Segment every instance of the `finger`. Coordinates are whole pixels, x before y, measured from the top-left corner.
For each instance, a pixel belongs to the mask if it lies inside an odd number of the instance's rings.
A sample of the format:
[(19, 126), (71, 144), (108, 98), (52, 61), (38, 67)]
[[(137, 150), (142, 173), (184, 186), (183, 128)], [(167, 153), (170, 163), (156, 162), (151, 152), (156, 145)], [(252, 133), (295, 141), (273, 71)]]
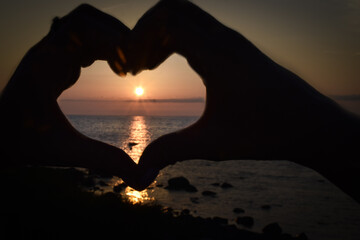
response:
[(124, 52), (121, 47), (116, 47), (116, 53), (113, 59), (108, 60), (108, 63), (111, 69), (117, 74), (122, 77), (125, 77), (127, 72), (128, 72), (127, 62), (127, 58)]
[(160, 170), (169, 165), (175, 164), (176, 162), (193, 159), (205, 159), (214, 160), (218, 159), (220, 154), (215, 146), (217, 142), (211, 135), (204, 131), (200, 124), (195, 124), (195, 125), (179, 131), (162, 136), (149, 144), (143, 153), (140, 159), (139, 164), (140, 167), (146, 169), (156, 169)]
[(139, 20), (136, 25), (132, 30), (126, 45), (129, 58), (132, 73), (136, 74), (141, 71), (147, 69), (153, 69), (160, 65), (164, 61), (174, 52), (174, 38), (171, 33), (172, 32), (171, 21), (174, 9), (170, 7), (180, 1), (161, 1), (145, 13)]
[[(83, 4), (66, 16), (59, 20), (60, 31), (72, 46), (77, 49), (81, 56), (81, 65), (85, 67), (90, 65), (94, 60), (107, 60), (112, 66), (116, 66), (114, 62), (118, 62), (124, 70), (125, 63), (122, 58), (118, 57), (117, 48), (122, 48), (124, 39), (130, 31), (125, 25), (115, 18), (87, 4)], [(113, 70), (120, 69), (114, 67)]]
[(123, 150), (105, 143), (92, 139), (81, 134), (66, 120), (64, 115), (59, 111), (58, 111), (56, 120), (57, 122), (51, 137), (46, 140), (50, 142), (49, 153), (57, 155), (55, 162), (49, 162), (49, 158), (45, 156), (44, 161), (40, 164), (45, 165), (82, 167), (96, 172), (108, 175), (120, 177), (128, 185), (136, 189), (139, 189), (138, 180), (141, 176), (136, 163)]

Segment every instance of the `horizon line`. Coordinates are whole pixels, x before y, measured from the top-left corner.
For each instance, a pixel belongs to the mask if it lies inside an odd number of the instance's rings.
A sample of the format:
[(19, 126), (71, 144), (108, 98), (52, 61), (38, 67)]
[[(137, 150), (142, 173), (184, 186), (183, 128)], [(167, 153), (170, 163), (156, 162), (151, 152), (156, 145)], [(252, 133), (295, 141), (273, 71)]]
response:
[(140, 102), (151, 103), (204, 103), (205, 99), (202, 97), (195, 97), (193, 98), (175, 98), (157, 99), (153, 98), (141, 99), (59, 99), (60, 102), (125, 102), (129, 103), (131, 102), (135, 102), (142, 103)]

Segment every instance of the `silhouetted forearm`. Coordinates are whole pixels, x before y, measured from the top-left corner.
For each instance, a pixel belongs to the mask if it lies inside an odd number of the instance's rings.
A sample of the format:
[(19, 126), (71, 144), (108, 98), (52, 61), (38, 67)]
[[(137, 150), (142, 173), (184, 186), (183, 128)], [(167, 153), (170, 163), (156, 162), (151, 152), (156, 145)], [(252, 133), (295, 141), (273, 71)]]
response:
[[(121, 45), (121, 38), (130, 30), (121, 23), (115, 19), (87, 5), (82, 5), (64, 18), (60, 20), (61, 24), (53, 26), (49, 34), (30, 50), (24, 57), (2, 93), (0, 100), (0, 110), (1, 116), (0, 123), (2, 144), (0, 149), (1, 159), (1, 167), (16, 165), (29, 165), (52, 166), (82, 167), (118, 176), (135, 188), (141, 188), (137, 181), (141, 178), (137, 166), (125, 152), (120, 149), (86, 137), (73, 128), (61, 111), (57, 103), (57, 99), (64, 90), (72, 86), (77, 80), (80, 74), (81, 66), (86, 66), (95, 60), (102, 59), (109, 61), (110, 66), (116, 65), (119, 69), (120, 64), (114, 64), (117, 46)], [(85, 38), (89, 33), (91, 38)]]
[[(178, 1), (174, 4), (170, 1), (163, 1), (163, 5), (168, 8), (168, 17), (165, 27), (167, 33), (163, 35), (168, 45), (164, 49), (178, 53), (184, 56), (192, 67), (201, 77), (206, 87), (206, 106), (203, 115), (198, 122), (186, 129), (162, 137), (150, 144), (144, 152), (141, 163), (147, 164), (157, 160), (160, 168), (175, 162), (190, 159), (199, 158), (220, 161), (230, 159), (289, 160), (316, 170), (357, 200), (359, 200), (358, 189), (354, 184), (359, 177), (355, 172), (359, 170), (360, 122), (359, 118), (344, 110), (334, 102), (317, 91), (299, 77), (275, 63), (240, 34), (222, 24), (192, 3), (185, 1)], [(156, 6), (152, 12), (156, 13)]]

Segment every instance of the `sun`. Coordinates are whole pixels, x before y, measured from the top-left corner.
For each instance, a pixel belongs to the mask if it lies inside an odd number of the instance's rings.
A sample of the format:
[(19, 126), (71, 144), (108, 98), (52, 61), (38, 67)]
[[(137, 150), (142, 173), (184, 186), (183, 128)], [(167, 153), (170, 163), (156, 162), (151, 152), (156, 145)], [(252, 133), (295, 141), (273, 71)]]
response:
[(141, 87), (137, 87), (135, 90), (135, 94), (138, 96), (142, 96), (144, 93), (144, 89)]

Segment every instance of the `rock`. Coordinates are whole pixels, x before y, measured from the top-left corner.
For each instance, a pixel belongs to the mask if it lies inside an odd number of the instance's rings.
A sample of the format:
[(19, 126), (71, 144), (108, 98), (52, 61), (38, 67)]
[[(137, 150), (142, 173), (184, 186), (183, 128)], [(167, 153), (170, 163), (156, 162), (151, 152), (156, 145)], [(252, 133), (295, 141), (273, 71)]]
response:
[(251, 228), (254, 224), (254, 219), (252, 217), (248, 216), (243, 216), (245, 217), (237, 217), (236, 219), (236, 223), (240, 224), (248, 228)]
[(278, 223), (272, 223), (270, 224), (269, 224), (263, 228), (262, 232), (266, 235), (272, 237), (277, 237), (281, 235), (282, 231), (282, 230)]
[(245, 213), (245, 210), (241, 208), (235, 208), (234, 207), (233, 212), (239, 214), (241, 213)]
[(184, 177), (176, 177), (168, 180), (168, 186), (166, 187), (165, 188), (169, 190), (175, 190), (179, 191), (181, 190), (189, 192), (197, 192), (197, 188), (190, 184), (190, 182)]
[(212, 191), (203, 191), (202, 194), (204, 196), (214, 197), (218, 194)]
[(228, 219), (223, 218), (219, 217), (214, 217), (213, 220), (214, 221), (219, 224), (226, 225), (228, 224)]
[(220, 187), (220, 183), (213, 183), (210, 185), (218, 187), (219, 185)]
[(222, 185), (221, 183), (221, 188), (225, 189), (230, 188), (231, 188), (234, 186), (226, 182), (225, 181)]
[(128, 145), (129, 149), (132, 150), (132, 147), (138, 145), (138, 143), (134, 142), (129, 142)]
[(269, 205), (263, 205), (260, 207), (264, 210), (270, 210), (271, 208), (271, 206)]
[(164, 211), (162, 212), (171, 213), (174, 211), (173, 208), (169, 207), (164, 207), (162, 210)]
[(184, 209), (181, 211), (181, 215), (189, 215), (190, 214), (190, 210), (188, 209)]
[(163, 184), (156, 184), (156, 187), (163, 187)]

